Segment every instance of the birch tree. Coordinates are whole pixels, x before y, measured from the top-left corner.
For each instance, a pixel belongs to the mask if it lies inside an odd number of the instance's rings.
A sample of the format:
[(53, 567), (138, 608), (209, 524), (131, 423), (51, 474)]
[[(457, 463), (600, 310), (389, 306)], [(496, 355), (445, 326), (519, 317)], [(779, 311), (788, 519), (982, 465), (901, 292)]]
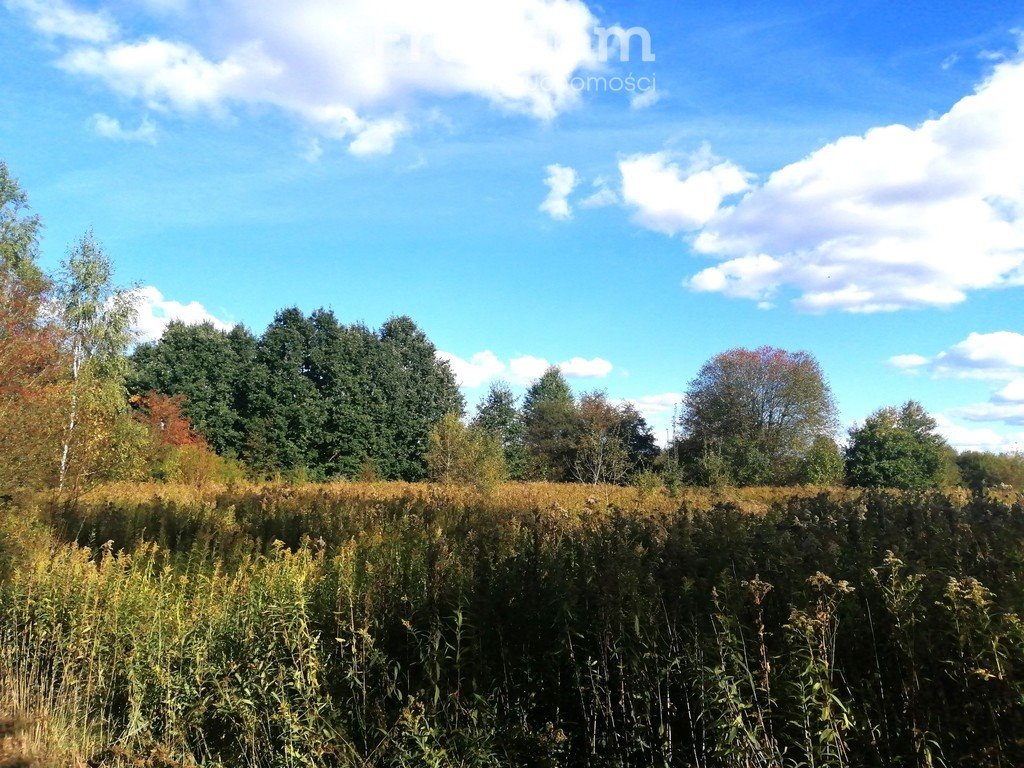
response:
[(134, 294), (131, 290), (114, 287), (112, 262), (90, 230), (70, 250), (64, 263), (57, 293), (57, 309), (64, 329), (70, 364), (70, 389), (59, 468), (59, 490), (65, 489), (74, 454), (84, 395), (104, 394), (98, 391), (107, 388), (107, 394), (122, 400), (126, 367), (125, 353), (133, 338), (132, 327), (136, 317)]

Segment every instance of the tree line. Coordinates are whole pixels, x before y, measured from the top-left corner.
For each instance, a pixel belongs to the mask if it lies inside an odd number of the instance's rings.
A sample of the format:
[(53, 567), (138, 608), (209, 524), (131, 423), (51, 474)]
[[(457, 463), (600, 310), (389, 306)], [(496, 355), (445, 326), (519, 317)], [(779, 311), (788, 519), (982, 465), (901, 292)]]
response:
[(688, 387), (667, 446), (659, 449), (650, 425), (632, 404), (612, 400), (604, 392), (574, 393), (557, 367), (549, 368), (519, 399), (507, 383), (497, 381), (470, 414), (450, 369), (426, 334), (408, 317), (391, 318), (379, 329), (341, 323), (330, 310), (283, 309), (258, 337), (242, 325), (225, 332), (211, 325), (170, 324), (158, 341), (132, 346), (133, 293), (114, 284), (111, 262), (91, 232), (72, 245), (57, 275), (45, 275), (37, 264), (40, 222), (5, 164), (0, 164), (0, 490), (30, 487), (78, 488), (104, 480), (152, 478), (195, 482), (244, 476), (301, 480), (344, 478), (472, 483), (486, 487), (507, 480), (597, 483), (664, 482), (669, 485), (848, 485), (920, 488), (965, 484), (977, 489), (997, 485), (1024, 487), (1024, 457), (953, 450), (938, 433), (934, 419), (916, 402), (878, 410), (839, 443), (836, 404), (822, 369), (813, 355), (768, 347), (725, 351), (706, 362)]
[(634, 406), (613, 404), (602, 392), (575, 398), (560, 371), (552, 367), (530, 387), (520, 408), (508, 384), (496, 383), (466, 426), (464, 401), (449, 366), (437, 356), (435, 347), (409, 317), (392, 318), (377, 332), (359, 324), (344, 326), (329, 309), (306, 314), (294, 308), (281, 311), (258, 338), (241, 326), (226, 332), (207, 324), (190, 326), (172, 322), (159, 341), (139, 346), (129, 358), (128, 393), (139, 397), (151, 392), (182, 397), (182, 412), (218, 453), (240, 459), (252, 474), (321, 480), (337, 477), (415, 481), (429, 478), (459, 481), (486, 475), (495, 479), (607, 482), (623, 482), (652, 463), (659, 453), (652, 431)]

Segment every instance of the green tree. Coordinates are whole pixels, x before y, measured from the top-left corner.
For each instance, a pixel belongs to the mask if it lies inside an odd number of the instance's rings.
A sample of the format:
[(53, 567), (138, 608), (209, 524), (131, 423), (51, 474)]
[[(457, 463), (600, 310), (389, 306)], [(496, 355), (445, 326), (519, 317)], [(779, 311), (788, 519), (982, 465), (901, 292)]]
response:
[(578, 403), (579, 428), (573, 466), (575, 478), (580, 482), (622, 484), (630, 480), (634, 475), (651, 467), (659, 452), (652, 431), (638, 411), (631, 404), (613, 405), (602, 391), (583, 395)]
[(377, 425), (385, 422), (386, 400), (380, 387), (374, 385), (381, 352), (379, 339), (374, 332), (362, 325), (346, 327), (339, 323), (332, 312), (318, 309), (311, 317), (313, 328), (310, 355), (310, 375), (323, 399), (324, 421), (315, 445), (317, 465), (325, 476), (356, 477), (362, 467), (377, 464), (382, 451), (381, 434)]
[(641, 413), (630, 403), (626, 402), (619, 405), (618, 410), (620, 421), (619, 431), (624, 441), (628, 456), (629, 464), (627, 475), (627, 479), (631, 479), (638, 473), (650, 471), (661, 453), (653, 430)]
[(438, 359), (432, 342), (407, 318), (392, 319), (377, 333), (361, 325), (343, 326), (331, 311), (318, 310), (307, 316), (297, 308), (280, 311), (258, 340), (240, 326), (225, 334), (211, 326), (170, 325), (160, 341), (140, 346), (133, 355), (130, 382), (134, 395), (154, 391), (168, 396), (185, 395), (183, 410), (197, 430), (220, 453), (242, 457), (253, 472), (264, 476), (278, 473), (316, 479), (371, 473), (385, 479), (421, 480), (427, 474), (423, 457), (431, 429), (449, 411), (461, 412), (462, 400), (449, 367)]
[(848, 485), (859, 487), (885, 487), (905, 489), (919, 489), (937, 487), (948, 481), (951, 449), (937, 431), (936, 421), (916, 401), (909, 401), (902, 406), (883, 408), (870, 415), (862, 425), (851, 430), (849, 446), (846, 451), (846, 480)]
[(979, 494), (989, 488), (1007, 487), (1018, 490), (1024, 489), (1024, 453), (1012, 453), (1000, 454), (976, 451), (967, 451), (960, 454), (956, 460), (964, 485)]
[(503, 450), (497, 437), (477, 427), (467, 427), (455, 412), (446, 415), (435, 425), (430, 434), (425, 458), (430, 479), (447, 484), (471, 484), (482, 490), (491, 490), (501, 483), (507, 476)]
[(158, 341), (139, 345), (131, 355), (128, 385), (130, 394), (140, 396), (152, 391), (171, 396), (184, 396), (182, 411), (194, 427), (217, 452), (223, 455), (240, 454), (244, 445), (245, 425), (243, 416), (248, 388), (245, 381), (251, 368), (255, 351), (255, 338), (240, 325), (227, 334), (208, 323), (190, 326), (172, 321)]
[(28, 197), (12, 174), (4, 161), (0, 160), (0, 270), (11, 273), (22, 281), (37, 282), (43, 280), (43, 274), (36, 262), (38, 254), (39, 234), (42, 226), (39, 217), (29, 213)]
[(249, 411), (247, 415), (247, 442), (242, 459), (255, 470), (264, 474), (280, 471), (295, 477), (310, 475), (318, 479), (322, 476), (316, 461), (316, 445), (324, 423), (325, 409), (322, 396), (311, 376), (312, 368), (310, 357), (314, 325), (297, 307), (279, 311), (260, 339), (256, 349), (255, 367), (250, 377)]
[(844, 480), (845, 464), (842, 450), (835, 440), (826, 436), (819, 436), (813, 443), (808, 451), (801, 460), (796, 481), (803, 484), (822, 486), (828, 486), (841, 485)]
[(701, 465), (723, 468), (731, 482), (741, 485), (774, 484), (790, 482), (796, 474), (801, 462), (818, 438), (831, 436), (836, 427), (836, 411), (830, 390), (816, 359), (807, 353), (763, 347), (755, 350), (735, 349), (719, 354), (706, 363), (689, 386), (680, 420), (681, 433), (674, 449), (691, 478), (699, 478)]
[(94, 407), (105, 401), (110, 408), (126, 412), (124, 386), (127, 367), (125, 352), (132, 339), (132, 327), (136, 314), (133, 294), (130, 290), (114, 287), (112, 263), (90, 231), (81, 238), (69, 252), (63, 266), (62, 278), (57, 293), (57, 304), (65, 336), (70, 362), (70, 396), (65, 418), (65, 432), (59, 466), (59, 488), (64, 489), (78, 436), (80, 407), (87, 399)]
[(509, 475), (512, 480), (521, 480), (525, 478), (528, 470), (528, 460), (525, 444), (525, 426), (522, 415), (517, 408), (516, 397), (507, 383), (500, 381), (492, 384), (486, 396), (478, 405), (473, 426), (483, 430), (497, 439), (502, 446)]
[(524, 397), (523, 416), (526, 435), (526, 448), (530, 461), (530, 476), (536, 479), (555, 481), (571, 481), (575, 479), (574, 465), (576, 456), (576, 448), (582, 428), (581, 422), (572, 393), (560, 370), (552, 365), (529, 389)]
[(377, 470), (385, 478), (412, 481), (423, 479), (426, 475), (424, 456), (432, 429), (448, 413), (463, 414), (464, 402), (450, 367), (438, 358), (436, 348), (410, 318), (402, 316), (388, 320), (380, 331), (381, 354), (374, 372), (377, 376), (371, 385), (382, 387), (386, 395), (387, 411), (379, 427), (386, 440), (382, 448), (384, 453), (375, 457)]

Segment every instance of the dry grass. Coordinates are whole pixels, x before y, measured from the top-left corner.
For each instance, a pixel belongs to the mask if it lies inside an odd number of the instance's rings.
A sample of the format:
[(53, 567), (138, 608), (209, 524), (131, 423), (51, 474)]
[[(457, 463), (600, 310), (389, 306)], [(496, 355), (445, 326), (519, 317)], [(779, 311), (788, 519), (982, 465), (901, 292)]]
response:
[(839, 500), (858, 497), (860, 490), (811, 486), (789, 487), (756, 487), (715, 489), (688, 487), (671, 492), (661, 487), (648, 492), (627, 486), (548, 483), (507, 483), (490, 493), (482, 493), (470, 486), (393, 482), (358, 482), (340, 481), (328, 483), (255, 483), (213, 484), (203, 487), (163, 483), (115, 483), (96, 486), (78, 500), (85, 505), (118, 504), (144, 504), (156, 501), (167, 501), (181, 504), (215, 502), (220, 498), (246, 496), (289, 497), (299, 503), (328, 501), (342, 508), (352, 506), (361, 508), (380, 503), (440, 503), (452, 506), (482, 505), (515, 512), (524, 512), (558, 506), (573, 510), (613, 506), (625, 510), (641, 509), (651, 512), (671, 512), (684, 505), (698, 510), (729, 502), (751, 512), (765, 512), (771, 505), (795, 498), (812, 498), (824, 492)]
[(909, 494), (808, 489), (683, 490), (528, 484), (504, 486), (494, 494), (434, 485), (341, 483), (325, 485), (244, 484), (201, 489), (172, 485), (104, 486), (73, 503), (39, 498), (40, 523), (27, 506), (0, 514), (0, 715), (22, 725), (7, 736), (11, 764), (169, 768), (199, 764), (212, 767), (469, 768), (584, 766), (591, 768), (908, 765), (1024, 765), (1024, 580), (1024, 504), (946, 494)]

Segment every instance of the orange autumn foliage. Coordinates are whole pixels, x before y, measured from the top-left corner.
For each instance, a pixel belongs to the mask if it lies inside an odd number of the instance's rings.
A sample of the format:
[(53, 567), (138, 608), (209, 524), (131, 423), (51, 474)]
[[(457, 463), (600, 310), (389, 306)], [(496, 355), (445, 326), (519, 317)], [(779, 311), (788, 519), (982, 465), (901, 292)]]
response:
[(142, 395), (133, 396), (130, 401), (135, 411), (136, 419), (147, 426), (158, 443), (165, 446), (178, 447), (189, 446), (206, 447), (206, 441), (195, 431), (191, 422), (182, 412), (185, 397), (181, 395), (169, 396), (152, 391)]

